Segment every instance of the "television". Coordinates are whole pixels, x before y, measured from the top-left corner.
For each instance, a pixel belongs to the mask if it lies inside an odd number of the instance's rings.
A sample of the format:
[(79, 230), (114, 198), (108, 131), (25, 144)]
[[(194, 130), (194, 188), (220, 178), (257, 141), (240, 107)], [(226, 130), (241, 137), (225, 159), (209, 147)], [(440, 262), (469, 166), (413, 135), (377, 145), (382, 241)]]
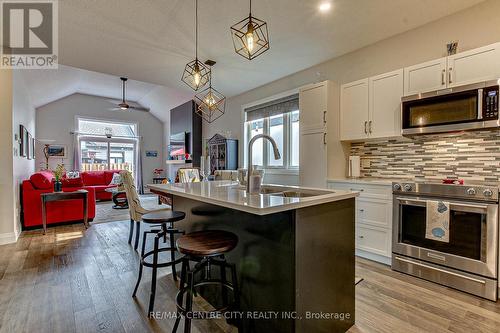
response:
[(169, 160), (185, 160), (185, 154), (191, 154), (190, 149), (190, 132), (182, 132), (180, 133), (173, 134), (170, 136), (169, 153)]

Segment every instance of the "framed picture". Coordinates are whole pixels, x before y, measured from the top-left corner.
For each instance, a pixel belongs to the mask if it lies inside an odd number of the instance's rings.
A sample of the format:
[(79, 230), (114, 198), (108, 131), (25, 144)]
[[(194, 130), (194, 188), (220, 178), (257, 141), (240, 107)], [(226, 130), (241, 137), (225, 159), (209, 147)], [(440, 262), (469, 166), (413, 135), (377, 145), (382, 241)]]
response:
[(49, 157), (66, 158), (67, 150), (67, 149), (66, 145), (52, 144), (51, 143), (48, 147), (47, 152)]
[(31, 158), (34, 159), (35, 159), (35, 151), (36, 147), (35, 144), (36, 146), (35, 138), (32, 138), (31, 140), (31, 144), (30, 148)]
[(19, 141), (20, 147), (19, 146), (20, 152), (20, 156), (23, 157), (27, 157), (28, 147), (28, 132), (26, 128), (22, 125), (20, 125), (19, 137)]
[(32, 158), (32, 151), (34, 147), (33, 147), (32, 143), (33, 139), (31, 134), (28, 131), (27, 138), (27, 149), (26, 154), (28, 159), (31, 160)]

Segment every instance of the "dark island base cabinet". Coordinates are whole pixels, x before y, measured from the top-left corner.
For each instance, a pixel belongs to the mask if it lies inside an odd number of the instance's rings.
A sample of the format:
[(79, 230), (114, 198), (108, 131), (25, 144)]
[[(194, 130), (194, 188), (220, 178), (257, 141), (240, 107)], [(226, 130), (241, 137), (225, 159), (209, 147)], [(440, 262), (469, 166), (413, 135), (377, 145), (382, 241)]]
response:
[[(227, 255), (228, 261), (235, 263), (237, 268), (241, 293), (240, 300), (240, 309), (244, 317), (238, 324), (240, 332), (346, 332), (354, 323), (355, 318), (354, 289), (355, 268), (354, 247), (354, 199), (348, 199), (305, 208), (261, 216), (209, 204), (173, 195), (173, 209), (186, 212), (186, 218), (181, 224), (186, 232), (211, 229), (229, 230), (239, 236), (239, 245)], [(217, 294), (202, 291), (203, 297), (213, 304), (217, 303)], [(333, 319), (317, 319), (327, 316)], [(278, 313), (276, 318), (274, 312)]]

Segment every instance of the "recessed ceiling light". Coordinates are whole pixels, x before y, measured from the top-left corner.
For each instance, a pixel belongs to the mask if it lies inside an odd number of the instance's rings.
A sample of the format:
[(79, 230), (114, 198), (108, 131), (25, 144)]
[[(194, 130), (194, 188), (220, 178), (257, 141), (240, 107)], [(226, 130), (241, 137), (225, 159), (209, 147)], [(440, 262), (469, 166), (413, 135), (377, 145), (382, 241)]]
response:
[(329, 2), (324, 2), (319, 5), (319, 10), (322, 12), (326, 12), (330, 10), (331, 8), (331, 3)]

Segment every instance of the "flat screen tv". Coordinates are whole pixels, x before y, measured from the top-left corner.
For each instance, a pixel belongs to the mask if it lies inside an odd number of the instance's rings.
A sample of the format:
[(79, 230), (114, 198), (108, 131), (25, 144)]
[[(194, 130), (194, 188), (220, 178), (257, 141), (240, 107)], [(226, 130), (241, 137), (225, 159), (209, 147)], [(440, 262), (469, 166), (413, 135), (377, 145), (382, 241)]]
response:
[(189, 132), (182, 132), (180, 133), (173, 134), (170, 136), (169, 153), (169, 159), (176, 160), (185, 159), (185, 153), (190, 154), (190, 147)]

